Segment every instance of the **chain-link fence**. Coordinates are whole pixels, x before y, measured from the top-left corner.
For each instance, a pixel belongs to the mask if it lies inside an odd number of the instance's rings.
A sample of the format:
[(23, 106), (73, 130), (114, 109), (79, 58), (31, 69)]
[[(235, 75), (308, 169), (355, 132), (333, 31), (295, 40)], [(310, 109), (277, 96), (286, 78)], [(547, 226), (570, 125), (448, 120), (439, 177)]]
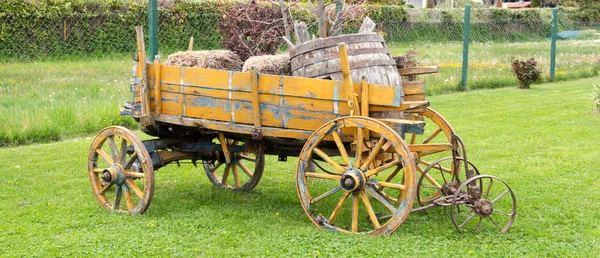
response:
[[(135, 31), (135, 26), (144, 25), (147, 32), (148, 17), (146, 13), (127, 13), (121, 14), (82, 15), (58, 17), (31, 15), (25, 17), (16, 15), (7, 14), (0, 16), (0, 60), (40, 60), (45, 59), (56, 60), (93, 57), (100, 58), (119, 56), (132, 53), (136, 50)], [(219, 42), (220, 38), (215, 29), (205, 29), (215, 27), (220, 17), (208, 14), (188, 14), (161, 12), (159, 28), (160, 35), (159, 44), (165, 53), (186, 49), (191, 36), (195, 37), (195, 47), (199, 49), (215, 49), (220, 47)]]

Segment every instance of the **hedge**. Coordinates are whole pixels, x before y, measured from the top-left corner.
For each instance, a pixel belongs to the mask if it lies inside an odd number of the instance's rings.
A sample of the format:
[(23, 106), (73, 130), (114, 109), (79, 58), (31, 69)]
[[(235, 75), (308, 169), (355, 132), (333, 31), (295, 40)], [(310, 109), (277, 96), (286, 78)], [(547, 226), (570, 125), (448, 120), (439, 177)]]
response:
[[(147, 25), (147, 1), (99, 0), (37, 0), (35, 5), (23, 0), (5, 0), (0, 2), (0, 58), (35, 58), (71, 55), (102, 56), (112, 53), (132, 53), (135, 49), (135, 37), (134, 26), (139, 25)], [(160, 53), (169, 53), (187, 48), (189, 37), (194, 36), (194, 49), (214, 49), (221, 48), (219, 42), (221, 37), (215, 26), (223, 17), (223, 7), (213, 1), (167, 0), (159, 0), (159, 39)], [(374, 5), (368, 7), (369, 15), (378, 25), (379, 32), (385, 35), (388, 42), (443, 41), (462, 41), (462, 9), (413, 9), (400, 6)], [(472, 39), (476, 41), (505, 40), (515, 41), (545, 38), (550, 34), (551, 9), (536, 9), (518, 10), (475, 8), (472, 11)], [(561, 20), (562, 27), (570, 27), (580, 21), (586, 21), (590, 18), (584, 15), (577, 9), (561, 9)], [(292, 15), (295, 19), (304, 21), (311, 26), (311, 32), (316, 33), (316, 18), (305, 5), (299, 5), (292, 9)], [(348, 31), (356, 31), (359, 23), (354, 22), (355, 26)]]

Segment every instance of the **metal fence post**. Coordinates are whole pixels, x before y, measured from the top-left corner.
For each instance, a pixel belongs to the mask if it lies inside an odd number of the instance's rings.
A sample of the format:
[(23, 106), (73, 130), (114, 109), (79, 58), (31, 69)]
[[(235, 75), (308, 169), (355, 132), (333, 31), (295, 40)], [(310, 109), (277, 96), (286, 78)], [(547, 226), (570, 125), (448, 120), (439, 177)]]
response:
[(556, 49), (557, 31), (558, 13), (558, 9), (554, 7), (552, 14), (552, 26), (551, 43), (551, 47), (550, 68), (550, 73), (551, 81), (554, 81), (555, 77), (556, 63)]
[(152, 63), (154, 61), (155, 57), (158, 53), (158, 45), (157, 26), (158, 28), (157, 22), (158, 18), (157, 9), (157, 0), (149, 0), (148, 20), (149, 22), (148, 27), (149, 25), (149, 59)]
[(467, 85), (468, 77), (468, 64), (469, 66), (468, 59), (469, 52), (470, 30), (470, 4), (466, 4), (468, 5), (465, 5), (464, 16), (464, 29), (463, 48), (463, 52), (462, 75), (462, 79), (461, 83), (463, 88), (463, 90), (468, 90), (468, 83)]

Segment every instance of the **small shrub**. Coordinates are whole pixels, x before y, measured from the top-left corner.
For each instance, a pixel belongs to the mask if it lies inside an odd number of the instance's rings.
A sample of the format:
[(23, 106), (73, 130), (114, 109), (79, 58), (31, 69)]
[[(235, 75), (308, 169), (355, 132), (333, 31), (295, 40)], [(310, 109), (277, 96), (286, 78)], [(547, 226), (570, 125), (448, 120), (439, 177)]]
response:
[(511, 72), (516, 76), (520, 83), (520, 88), (525, 89), (529, 89), (531, 84), (539, 79), (541, 72), (537, 68), (537, 63), (533, 57), (525, 61), (523, 60), (513, 59), (511, 67)]
[(600, 84), (595, 84), (594, 87), (594, 92), (590, 93), (591, 97), (593, 101), (593, 110), (596, 112), (600, 113)]

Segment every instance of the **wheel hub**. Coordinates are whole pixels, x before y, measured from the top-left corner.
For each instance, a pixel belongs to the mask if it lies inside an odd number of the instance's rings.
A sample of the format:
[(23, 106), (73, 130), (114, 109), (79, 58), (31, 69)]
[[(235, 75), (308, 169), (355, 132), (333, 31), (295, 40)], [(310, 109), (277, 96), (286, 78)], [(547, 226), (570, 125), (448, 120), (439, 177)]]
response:
[(457, 182), (451, 181), (453, 182), (448, 182), (443, 185), (441, 190), (442, 192), (445, 196), (454, 195), (457, 190), (459, 186)]
[(477, 200), (474, 205), (474, 209), (477, 214), (483, 217), (488, 217), (492, 214), (494, 209), (493, 205), (490, 201), (486, 200)]
[(102, 172), (102, 176), (101, 177), (104, 182), (109, 183), (114, 183), (121, 184), (125, 182), (125, 178), (124, 171), (123, 167), (118, 164), (115, 164), (110, 167)]
[(365, 176), (363, 172), (359, 170), (354, 168), (350, 168), (344, 172), (340, 181), (341, 187), (345, 190), (351, 192), (355, 192), (360, 190), (364, 187), (366, 180)]

